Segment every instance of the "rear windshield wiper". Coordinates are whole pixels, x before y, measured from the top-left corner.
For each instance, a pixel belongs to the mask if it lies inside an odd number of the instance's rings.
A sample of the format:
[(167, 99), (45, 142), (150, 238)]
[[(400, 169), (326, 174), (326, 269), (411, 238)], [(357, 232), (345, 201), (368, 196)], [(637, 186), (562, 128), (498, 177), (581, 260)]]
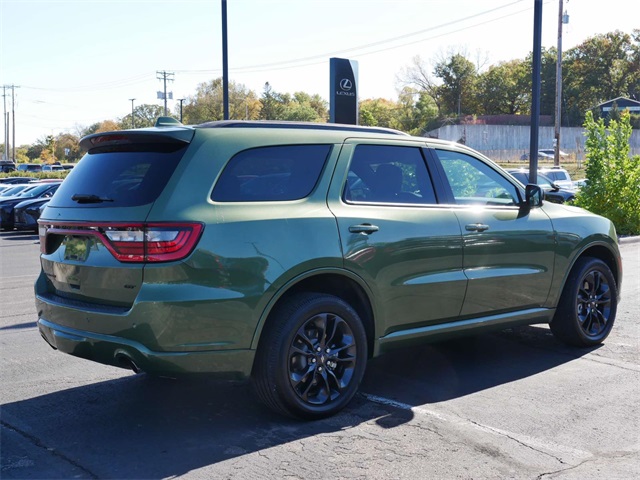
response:
[(93, 194), (74, 194), (71, 199), (79, 203), (95, 203), (112, 202), (115, 200), (105, 197), (101, 197), (97, 195)]

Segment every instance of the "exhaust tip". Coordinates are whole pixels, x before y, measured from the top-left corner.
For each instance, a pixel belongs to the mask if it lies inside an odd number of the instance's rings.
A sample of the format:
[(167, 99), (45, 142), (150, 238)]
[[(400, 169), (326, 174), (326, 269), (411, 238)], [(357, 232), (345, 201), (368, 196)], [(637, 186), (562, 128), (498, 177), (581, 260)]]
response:
[(131, 357), (127, 354), (122, 352), (118, 352), (115, 356), (118, 366), (123, 368), (132, 370), (136, 375), (142, 371)]

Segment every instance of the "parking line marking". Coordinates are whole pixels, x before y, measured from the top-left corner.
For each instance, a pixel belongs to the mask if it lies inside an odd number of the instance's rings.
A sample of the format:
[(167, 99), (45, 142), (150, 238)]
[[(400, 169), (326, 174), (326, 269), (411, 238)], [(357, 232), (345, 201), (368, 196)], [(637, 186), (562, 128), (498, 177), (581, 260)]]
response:
[[(453, 415), (434, 411), (423, 406), (414, 406), (375, 395), (364, 393), (360, 394), (372, 402), (410, 411), (416, 414), (429, 416), (437, 419), (441, 421), (464, 427), (470, 427), (483, 432), (511, 439), (527, 447), (556, 458), (562, 454), (571, 456), (571, 462), (585, 460), (594, 456), (589, 452), (561, 445), (551, 442), (485, 425), (477, 422)], [(566, 458), (558, 460), (567, 462)]]

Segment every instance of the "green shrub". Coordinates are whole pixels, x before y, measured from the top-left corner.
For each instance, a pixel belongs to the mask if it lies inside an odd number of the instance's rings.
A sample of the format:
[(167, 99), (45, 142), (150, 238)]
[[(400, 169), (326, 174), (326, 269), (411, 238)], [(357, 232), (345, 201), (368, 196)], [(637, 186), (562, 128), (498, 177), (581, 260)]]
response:
[(595, 213), (605, 216), (614, 222), (618, 234), (635, 235), (640, 234), (640, 156), (630, 157), (629, 139), (632, 131), (628, 112), (622, 112), (619, 120), (611, 120), (607, 129), (602, 118), (595, 121), (591, 112), (587, 112), (585, 124), (587, 167), (586, 171), (587, 183), (577, 194), (575, 204)]

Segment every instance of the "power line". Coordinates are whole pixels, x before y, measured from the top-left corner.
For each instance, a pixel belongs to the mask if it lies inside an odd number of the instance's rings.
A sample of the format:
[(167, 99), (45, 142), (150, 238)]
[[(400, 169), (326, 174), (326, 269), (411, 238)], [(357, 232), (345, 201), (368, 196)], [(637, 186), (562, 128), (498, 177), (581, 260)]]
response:
[[(482, 12), (414, 32), (358, 46), (297, 59), (240, 67), (230, 69), (235, 73), (251, 73), (269, 70), (279, 70), (293, 68), (297, 68), (314, 65), (325, 62), (327, 58), (346, 54), (369, 48), (394, 42), (426, 33), (473, 19), (523, 2), (525, 0), (516, 0), (516, 1)], [(391, 46), (355, 55), (356, 58), (427, 41), (493, 22), (531, 10), (531, 6), (523, 9), (462, 28), (433, 36)], [(180, 73), (217, 73), (221, 69), (211, 70), (175, 70)], [(294, 65), (300, 62), (309, 62), (299, 65)]]
[[(230, 68), (233, 73), (254, 73), (269, 70), (279, 70), (304, 67), (323, 63), (328, 58), (395, 42), (464, 22), (479, 17), (507, 8), (526, 0), (517, 0), (498, 7), (417, 31), (362, 45), (344, 49), (291, 60)], [(59, 88), (49, 88), (33, 86), (22, 86), (27, 89), (57, 92), (72, 92), (97, 90), (128, 86), (145, 82), (150, 79), (151, 74), (141, 74), (135, 76), (98, 84)], [(466, 27), (433, 36), (395, 45), (355, 55), (360, 57), (431, 40), (496, 21), (530, 10), (531, 6), (527, 8)], [(191, 74), (220, 73), (222, 69), (209, 69), (193, 70), (185, 69), (172, 72)]]

